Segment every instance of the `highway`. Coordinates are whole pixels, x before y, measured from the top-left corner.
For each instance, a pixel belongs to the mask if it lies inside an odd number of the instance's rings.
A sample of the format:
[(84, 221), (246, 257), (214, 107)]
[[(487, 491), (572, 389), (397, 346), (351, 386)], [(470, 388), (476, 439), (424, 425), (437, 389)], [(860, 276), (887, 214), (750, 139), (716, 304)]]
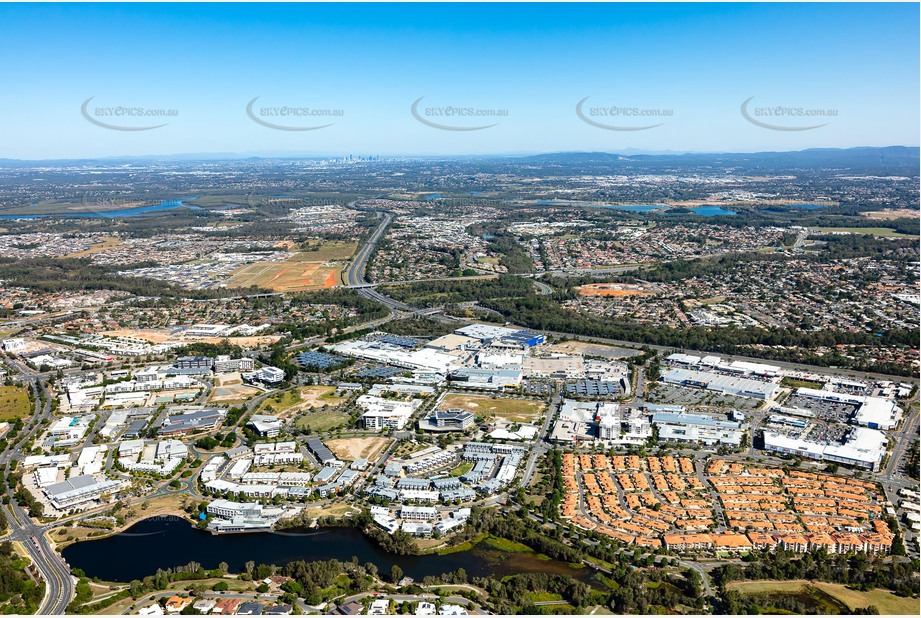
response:
[[(57, 553), (44, 535), (43, 526), (35, 523), (10, 492), (10, 502), (2, 507), (11, 531), (4, 536), (6, 540), (20, 541), (45, 582), (45, 594), (37, 613), (41, 615), (58, 615), (64, 613), (74, 594), (74, 584), (69, 567)], [(43, 384), (36, 379), (30, 383), (36, 394), (32, 421), (32, 426), (38, 428), (51, 412), (50, 397)], [(23, 457), (22, 446), (31, 436), (34, 430), (22, 432), (0, 456), (6, 477), (10, 474), (10, 461)]]
[[(344, 273), (344, 281), (346, 286), (354, 288), (365, 297), (379, 302), (389, 308), (395, 317), (402, 311), (415, 315), (420, 315), (420, 310), (382, 294), (364, 279), (364, 271), (371, 254), (394, 217), (389, 213), (383, 213), (384, 219), (380, 225), (359, 251)], [(917, 379), (911, 379), (900, 376), (838, 368), (822, 367), (799, 363), (736, 355), (724, 355), (726, 359), (770, 364), (788, 369), (822, 373), (832, 372), (853, 377), (917, 382)], [(644, 346), (661, 352), (705, 355), (711, 352), (644, 343), (634, 341), (618, 340), (552, 331), (541, 331), (546, 334), (562, 337), (568, 339), (630, 347)], [(552, 292), (552, 288), (543, 283), (535, 281), (539, 293), (545, 295)], [(620, 272), (636, 267), (618, 267), (615, 271)], [(518, 276), (535, 277), (537, 273), (527, 273)], [(428, 280), (455, 280), (464, 278), (444, 278)], [(477, 276), (469, 279), (484, 278)]]

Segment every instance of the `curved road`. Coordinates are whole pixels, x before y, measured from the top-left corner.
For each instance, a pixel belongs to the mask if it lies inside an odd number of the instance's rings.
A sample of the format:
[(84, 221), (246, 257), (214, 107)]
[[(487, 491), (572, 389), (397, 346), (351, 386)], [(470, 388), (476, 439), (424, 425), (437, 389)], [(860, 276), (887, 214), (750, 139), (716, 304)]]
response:
[[(39, 571), (45, 583), (45, 594), (37, 613), (41, 615), (58, 615), (64, 613), (73, 596), (75, 586), (68, 566), (51, 545), (44, 535), (43, 526), (36, 523), (18, 503), (13, 495), (9, 495), (10, 502), (3, 508), (10, 530), (5, 536), (6, 540), (21, 542), (32, 562)], [(35, 380), (31, 385), (35, 393), (34, 415), (30, 421), (33, 427), (38, 427), (51, 413), (50, 397), (41, 381)], [(5, 474), (9, 476), (11, 459), (23, 457), (22, 445), (31, 435), (33, 431), (23, 431), (13, 443), (9, 444), (0, 457), (4, 465)]]

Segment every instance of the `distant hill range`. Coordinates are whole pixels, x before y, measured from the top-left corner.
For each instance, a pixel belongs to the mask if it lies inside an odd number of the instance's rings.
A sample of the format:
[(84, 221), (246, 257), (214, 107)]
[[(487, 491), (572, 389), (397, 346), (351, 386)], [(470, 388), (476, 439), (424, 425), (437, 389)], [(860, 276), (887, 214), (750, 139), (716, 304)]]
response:
[(598, 152), (561, 152), (519, 157), (517, 161), (545, 164), (598, 166), (605, 165), (616, 168), (624, 168), (731, 167), (739, 167), (750, 170), (775, 171), (802, 169), (837, 169), (855, 172), (917, 176), (921, 165), (921, 149), (916, 147), (890, 146), (886, 147), (861, 147), (845, 149), (816, 148), (798, 151), (743, 153), (625, 154)]

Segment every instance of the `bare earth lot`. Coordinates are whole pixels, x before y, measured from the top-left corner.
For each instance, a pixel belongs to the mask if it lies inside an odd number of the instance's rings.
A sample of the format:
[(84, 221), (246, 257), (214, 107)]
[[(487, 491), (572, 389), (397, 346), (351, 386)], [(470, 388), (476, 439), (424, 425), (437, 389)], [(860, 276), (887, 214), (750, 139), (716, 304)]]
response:
[(878, 220), (892, 220), (900, 218), (917, 218), (921, 217), (921, 211), (905, 208), (900, 209), (884, 209), (880, 211), (863, 212), (862, 215), (868, 218)]
[(357, 244), (353, 242), (335, 241), (330, 242), (314, 241), (307, 246), (309, 250), (294, 252), (288, 260), (283, 262), (258, 262), (244, 266), (235, 272), (226, 284), (231, 287), (247, 287), (255, 285), (281, 292), (312, 290), (333, 287), (341, 283), (341, 273), (344, 263), (354, 254)]
[(261, 392), (259, 389), (249, 386), (239, 384), (235, 385), (216, 386), (212, 391), (208, 401), (212, 403), (220, 403), (241, 402), (246, 400)]
[(236, 271), (226, 283), (228, 287), (244, 287), (256, 286), (282, 292), (313, 290), (333, 287), (339, 284), (339, 274), (342, 266), (334, 267), (325, 266), (321, 263), (296, 261), (284, 262), (258, 262), (247, 265)]
[(365, 459), (369, 461), (374, 461), (393, 440), (385, 437), (363, 437), (361, 438), (347, 438), (327, 440), (324, 442), (327, 446), (340, 460), (347, 461), (354, 461), (357, 459)]
[(640, 351), (631, 349), (576, 341), (566, 341), (548, 347), (547, 351), (552, 352), (566, 354), (575, 354), (597, 356), (612, 359), (626, 358), (640, 354)]
[[(105, 336), (112, 337), (125, 337), (141, 339), (153, 343), (176, 342), (186, 342), (191, 339), (184, 339), (180, 336), (173, 336), (169, 330), (151, 329), (118, 329), (99, 333)], [(268, 336), (232, 337), (216, 337), (194, 338), (194, 341), (206, 343), (218, 343), (225, 339), (234, 345), (238, 345), (244, 348), (253, 348), (271, 344), (279, 340), (279, 336)]]

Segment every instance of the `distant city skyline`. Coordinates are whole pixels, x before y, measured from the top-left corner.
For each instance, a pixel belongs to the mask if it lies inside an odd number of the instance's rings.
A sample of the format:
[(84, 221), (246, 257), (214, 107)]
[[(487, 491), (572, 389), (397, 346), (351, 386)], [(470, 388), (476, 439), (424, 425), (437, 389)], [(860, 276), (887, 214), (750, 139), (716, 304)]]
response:
[(311, 5), (189, 4), (167, 5), (0, 5), (0, 45), (7, 60), (0, 69), (0, 158), (29, 159), (131, 157), (218, 153), (239, 156), (414, 156), (507, 155), (579, 151), (630, 152), (752, 152), (919, 144), (919, 6), (913, 3), (859, 4), (361, 4)]

